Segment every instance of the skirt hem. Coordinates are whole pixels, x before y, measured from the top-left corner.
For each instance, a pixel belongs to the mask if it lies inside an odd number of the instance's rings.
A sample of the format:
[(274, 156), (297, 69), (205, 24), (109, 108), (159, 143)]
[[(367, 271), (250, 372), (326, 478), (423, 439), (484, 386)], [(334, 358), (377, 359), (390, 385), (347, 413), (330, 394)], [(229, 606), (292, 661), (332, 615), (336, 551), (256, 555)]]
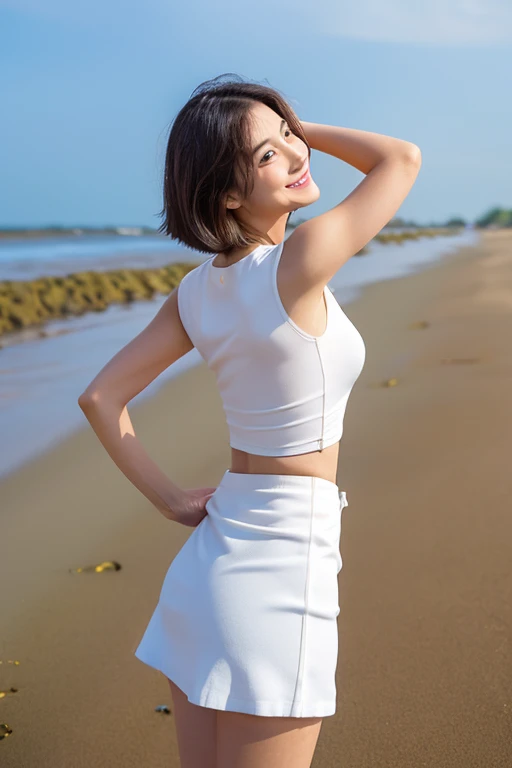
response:
[[(160, 672), (177, 685), (185, 694), (189, 702), (202, 707), (225, 711), (230, 711), (261, 716), (274, 717), (293, 717), (300, 718), (333, 716), (336, 712), (336, 704), (330, 701), (317, 702), (312, 706), (300, 701), (293, 702), (287, 701), (255, 700), (232, 698), (211, 688), (205, 691), (197, 691), (189, 692), (188, 686), (174, 673), (161, 667), (165, 666), (147, 660), (136, 652), (135, 656), (145, 664)], [(302, 712), (298, 715), (290, 713), (298, 709)]]

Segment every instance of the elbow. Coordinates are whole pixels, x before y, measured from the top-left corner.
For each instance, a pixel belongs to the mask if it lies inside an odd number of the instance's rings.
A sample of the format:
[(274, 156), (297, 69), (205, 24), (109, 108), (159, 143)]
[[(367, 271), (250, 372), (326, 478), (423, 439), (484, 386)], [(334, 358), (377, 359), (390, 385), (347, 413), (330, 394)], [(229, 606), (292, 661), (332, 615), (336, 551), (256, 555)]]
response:
[(77, 403), (84, 413), (101, 408), (103, 411), (108, 407), (118, 408), (118, 403), (105, 395), (105, 392), (97, 389), (91, 389), (87, 388), (78, 398)]
[(421, 150), (416, 144), (412, 143), (408, 143), (405, 149), (405, 158), (407, 162), (418, 166), (421, 166), (422, 159)]
[(97, 403), (98, 399), (98, 394), (85, 390), (78, 398), (77, 402), (79, 406), (84, 412), (90, 408)]

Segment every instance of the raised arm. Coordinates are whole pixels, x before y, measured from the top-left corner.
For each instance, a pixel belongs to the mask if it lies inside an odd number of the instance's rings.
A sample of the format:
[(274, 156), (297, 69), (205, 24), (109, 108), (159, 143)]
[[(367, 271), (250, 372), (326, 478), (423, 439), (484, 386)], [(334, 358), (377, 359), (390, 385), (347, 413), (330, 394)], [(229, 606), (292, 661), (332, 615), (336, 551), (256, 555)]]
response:
[(366, 131), (307, 122), (301, 122), (311, 147), (341, 159), (364, 173), (365, 177), (349, 195), (333, 208), (299, 225), (287, 239), (286, 248), (288, 256), (283, 252), (283, 261), (288, 262), (284, 269), (292, 276), (298, 292), (313, 289), (321, 291), (348, 259), (363, 248), (394, 216), (414, 184), (421, 166), (421, 152), (418, 146), (408, 141)]

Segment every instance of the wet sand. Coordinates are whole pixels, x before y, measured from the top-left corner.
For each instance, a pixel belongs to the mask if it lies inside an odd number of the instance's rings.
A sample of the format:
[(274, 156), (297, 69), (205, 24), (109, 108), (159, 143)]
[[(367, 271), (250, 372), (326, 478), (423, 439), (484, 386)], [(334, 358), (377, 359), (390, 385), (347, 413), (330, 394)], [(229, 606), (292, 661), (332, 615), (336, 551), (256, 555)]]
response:
[[(512, 232), (485, 232), (479, 245), (462, 249), (419, 273), (365, 287), (362, 297), (344, 310), (366, 339), (367, 361), (348, 403), (337, 480), (349, 500), (342, 525), (337, 714), (324, 720), (313, 764), (325, 768), (495, 767), (512, 765), (512, 577), (510, 549), (512, 538), (512, 478), (510, 473), (512, 348)], [(159, 768), (179, 765), (173, 716), (153, 711), (161, 703), (173, 707), (164, 676), (137, 660), (133, 654), (157, 601), (164, 574), (191, 530), (163, 518), (117, 469), (84, 419), (84, 430), (0, 482), (2, 514), (0, 652), (0, 721), (12, 727), (12, 734), (0, 741), (0, 764), (6, 768), (89, 768), (93, 765)], [(135, 430), (154, 459), (182, 487), (216, 484), (229, 464), (228, 434), (213, 375), (204, 364), (169, 382), (151, 399), (129, 409)], [(71, 574), (70, 569), (111, 560), (121, 563), (121, 571)], [(426, 329), (409, 328), (416, 321), (428, 321)], [(396, 378), (395, 386), (379, 386)]]

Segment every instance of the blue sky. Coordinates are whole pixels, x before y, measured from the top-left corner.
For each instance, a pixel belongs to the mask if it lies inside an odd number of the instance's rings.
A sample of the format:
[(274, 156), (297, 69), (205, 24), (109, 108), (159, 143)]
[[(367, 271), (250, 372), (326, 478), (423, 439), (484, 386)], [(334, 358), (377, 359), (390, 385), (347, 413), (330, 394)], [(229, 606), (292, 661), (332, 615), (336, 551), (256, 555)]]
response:
[[(397, 136), (420, 145), (423, 161), (419, 178), (397, 215), (427, 223), (458, 215), (472, 220), (493, 205), (512, 207), (512, 110), (509, 81), (512, 70), (512, 2), (508, 0), (431, 0), (422, 4), (406, 0), (359, 0), (355, 3), (326, 0), (284, 0), (247, 3), (231, 0), (200, 1), (136, 0), (0, 0), (0, 58), (3, 116), (0, 149), (0, 226), (93, 225), (158, 225), (165, 144), (171, 121), (198, 83), (229, 71), (280, 89), (302, 120), (340, 125)], [(304, 216), (317, 215), (343, 199), (364, 178), (360, 172), (335, 158), (312, 151), (312, 172), (322, 192), (319, 201), (304, 210)]]

